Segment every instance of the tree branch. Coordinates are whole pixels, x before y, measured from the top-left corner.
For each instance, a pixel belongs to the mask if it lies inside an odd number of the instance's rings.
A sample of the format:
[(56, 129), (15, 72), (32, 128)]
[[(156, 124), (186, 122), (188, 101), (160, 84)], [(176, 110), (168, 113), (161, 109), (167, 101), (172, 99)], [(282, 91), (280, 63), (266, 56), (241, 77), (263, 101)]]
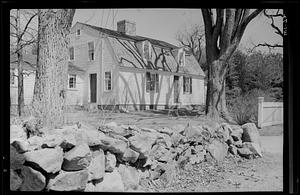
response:
[(222, 41), (220, 54), (222, 55), (227, 49), (230, 43), (231, 39), (231, 37), (233, 29), (235, 16), (235, 12), (234, 9), (226, 9), (226, 19), (225, 23), (224, 30), (222, 33)]
[(281, 44), (276, 44), (272, 45), (267, 43), (262, 43), (255, 45), (250, 51), (252, 52), (255, 48), (260, 47), (268, 47), (269, 49), (272, 48), (283, 48), (283, 45)]
[(217, 9), (217, 14), (216, 25), (215, 25), (212, 37), (212, 40), (213, 44), (217, 45), (217, 41), (219, 36), (221, 33), (221, 28), (223, 23), (224, 13), (224, 9)]
[(31, 16), (29, 20), (28, 20), (24, 29), (19, 38), (20, 41), (22, 38), (22, 37), (26, 31), (28, 27), (28, 26), (34, 17), (38, 15), (36, 14), (35, 14)]
[(204, 22), (205, 28), (206, 41), (207, 40), (211, 41), (209, 40), (211, 40), (212, 30), (212, 19), (210, 13), (210, 9), (201, 9)]
[(271, 14), (267, 14), (266, 10), (263, 11), (264, 15), (270, 19), (271, 19), (271, 26), (274, 30), (275, 28), (275, 33), (278, 34), (283, 37), (284, 35), (282, 31), (274, 24), (274, 17), (282, 17), (283, 19), (284, 15), (282, 14), (278, 14), (279, 10), (278, 8), (277, 14), (273, 15)]

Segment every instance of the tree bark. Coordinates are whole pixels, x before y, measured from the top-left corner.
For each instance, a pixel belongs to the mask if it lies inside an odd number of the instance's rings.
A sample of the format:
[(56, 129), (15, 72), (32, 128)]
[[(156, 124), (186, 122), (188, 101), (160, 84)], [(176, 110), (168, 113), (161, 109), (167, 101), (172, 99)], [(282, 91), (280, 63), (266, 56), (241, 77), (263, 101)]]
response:
[(20, 11), (18, 8), (17, 13), (17, 25), (17, 54), (18, 72), (18, 105), (17, 112), (18, 110), (18, 115), (21, 116), (24, 114), (24, 95), (23, 76), (23, 60), (21, 44), (21, 40), (20, 21)]
[(68, 67), (68, 55), (69, 39), (68, 37), (73, 17), (75, 13), (75, 9), (63, 9), (55, 10), (51, 9), (47, 10), (41, 9), (38, 14), (39, 19), (38, 28), (38, 43), (37, 62), (37, 66), (33, 102), (32, 106), (33, 108), (33, 115), (41, 120), (42, 126), (51, 128), (63, 125), (64, 121), (64, 113), (63, 113), (65, 102), (67, 82), (68, 74), (67, 75)]

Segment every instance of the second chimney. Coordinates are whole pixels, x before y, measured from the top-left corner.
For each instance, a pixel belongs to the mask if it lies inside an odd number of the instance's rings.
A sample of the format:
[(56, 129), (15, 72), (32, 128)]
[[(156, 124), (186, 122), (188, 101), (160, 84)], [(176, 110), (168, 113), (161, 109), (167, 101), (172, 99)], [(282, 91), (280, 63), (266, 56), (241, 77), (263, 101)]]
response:
[(136, 23), (128, 20), (124, 20), (117, 22), (117, 31), (125, 34), (135, 36), (136, 34)]

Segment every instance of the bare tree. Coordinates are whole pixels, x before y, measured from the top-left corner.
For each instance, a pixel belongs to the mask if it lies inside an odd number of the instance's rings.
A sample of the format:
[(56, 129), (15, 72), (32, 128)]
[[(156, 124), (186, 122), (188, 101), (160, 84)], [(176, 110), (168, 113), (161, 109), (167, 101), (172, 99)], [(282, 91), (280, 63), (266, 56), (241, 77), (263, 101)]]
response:
[[(283, 38), (286, 33), (287, 23), (287, 19), (282, 9), (278, 9), (277, 8), (276, 13), (271, 13), (270, 14), (271, 10), (264, 9), (263, 14), (264, 12), (264, 16), (266, 16), (271, 22), (271, 26), (274, 30), (274, 32), (282, 38)], [(258, 47), (268, 47), (269, 49), (276, 48), (283, 48), (283, 44), (281, 43), (272, 44), (268, 43), (264, 42), (266, 43), (260, 43), (254, 46), (251, 51)], [(280, 29), (280, 28), (277, 23), (276, 25), (276, 20), (282, 20), (283, 22), (283, 29)]]
[[(33, 44), (36, 40), (35, 29), (31, 28), (30, 25), (35, 17), (37, 16), (37, 12), (33, 10), (29, 11), (23, 10), (22, 17), (22, 19), (20, 15), (20, 9), (16, 10), (16, 15), (14, 15), (12, 11), (10, 16), (11, 18), (10, 27), (11, 25), (11, 33), (10, 31), (11, 40), (10, 55), (12, 56), (17, 55), (18, 73), (17, 77), (18, 79), (18, 115), (21, 116), (24, 114), (24, 95), (23, 76), (24, 72), (23, 71), (23, 50), (27, 47)], [(21, 23), (25, 23), (24, 28), (22, 28)], [(10, 62), (13, 63), (15, 62)]]
[(206, 45), (206, 58), (208, 66), (208, 80), (206, 104), (206, 114), (213, 119), (219, 119), (220, 116), (228, 121), (232, 121), (227, 111), (225, 95), (225, 76), (229, 64), (228, 61), (238, 46), (246, 28), (250, 21), (262, 12), (262, 9), (258, 9), (251, 12), (250, 9), (216, 9), (214, 12), (210, 9), (202, 9), (202, 15), (204, 20)]
[(32, 105), (33, 111), (33, 115), (41, 119), (42, 125), (49, 128), (57, 126), (61, 126), (64, 122), (64, 118), (63, 111), (65, 103), (65, 98), (67, 83), (68, 57), (69, 38), (68, 37), (75, 12), (75, 9), (40, 9), (38, 12), (38, 39), (37, 66), (33, 101)]
[(203, 27), (198, 25), (193, 25), (190, 30), (181, 31), (177, 33), (176, 38), (179, 41), (180, 45), (184, 46), (184, 47), (188, 48), (192, 55), (195, 56), (195, 57), (199, 64), (202, 56), (202, 48), (204, 40), (204, 31)]

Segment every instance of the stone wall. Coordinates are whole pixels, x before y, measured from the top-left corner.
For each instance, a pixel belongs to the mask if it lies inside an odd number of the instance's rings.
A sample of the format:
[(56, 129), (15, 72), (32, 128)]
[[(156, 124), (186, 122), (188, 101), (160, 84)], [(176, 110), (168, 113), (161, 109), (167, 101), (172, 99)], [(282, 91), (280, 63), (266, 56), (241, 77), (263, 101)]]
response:
[(157, 182), (167, 185), (171, 184), (176, 173), (176, 169), (210, 160), (221, 162), (228, 155), (234, 155), (238, 157), (251, 158), (262, 156), (260, 148), (259, 136), (255, 125), (250, 123), (243, 126), (231, 125), (225, 123), (221, 124), (193, 126), (188, 124), (154, 129), (123, 125), (118, 125), (114, 122), (103, 125), (97, 129), (86, 124), (79, 124), (45, 131), (40, 127), (35, 119), (31, 118), (22, 125), (11, 125), (11, 146), (10, 189), (18, 191), (90, 191), (95, 192), (116, 191), (120, 192), (127, 191), (149, 191), (141, 185), (146, 182)]

